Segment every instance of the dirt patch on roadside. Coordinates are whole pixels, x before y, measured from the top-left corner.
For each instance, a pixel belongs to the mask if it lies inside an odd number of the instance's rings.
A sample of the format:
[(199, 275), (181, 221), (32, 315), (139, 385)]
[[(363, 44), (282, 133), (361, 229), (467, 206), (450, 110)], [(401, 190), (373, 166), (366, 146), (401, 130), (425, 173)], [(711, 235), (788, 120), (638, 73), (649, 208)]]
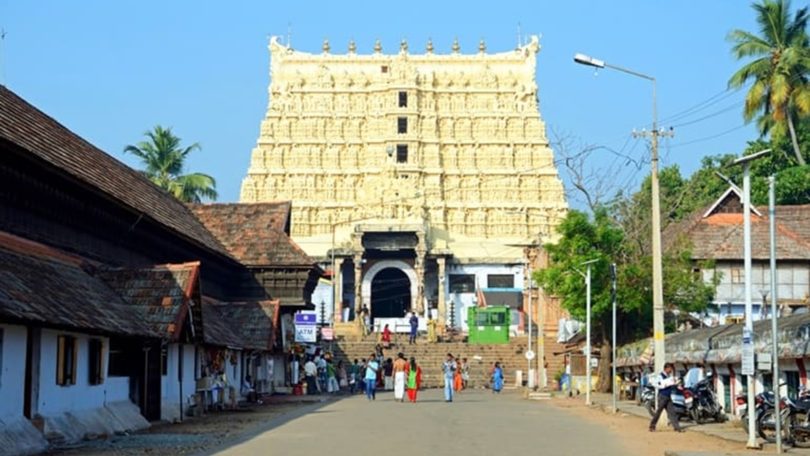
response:
[[(555, 406), (565, 410), (584, 419), (609, 428), (618, 438), (626, 448), (629, 454), (641, 456), (662, 455), (667, 451), (677, 451), (728, 452), (745, 452), (744, 445), (735, 443), (700, 433), (687, 431), (683, 433), (677, 433), (670, 429), (652, 433), (648, 431), (649, 420), (633, 415), (620, 412), (616, 414), (607, 413), (598, 407), (587, 407), (581, 399), (554, 398), (550, 402)], [(761, 455), (761, 451), (751, 453)]]
[[(237, 410), (211, 413), (201, 417), (191, 418), (181, 423), (159, 423), (140, 433), (122, 436), (112, 436), (106, 439), (84, 442), (72, 448), (54, 450), (46, 454), (64, 456), (138, 456), (142, 455), (161, 456), (188, 455), (218, 447), (228, 441), (236, 439), (254, 432), (269, 421), (311, 404), (298, 402), (280, 401), (267, 403)], [(323, 401), (324, 406), (331, 401)]]

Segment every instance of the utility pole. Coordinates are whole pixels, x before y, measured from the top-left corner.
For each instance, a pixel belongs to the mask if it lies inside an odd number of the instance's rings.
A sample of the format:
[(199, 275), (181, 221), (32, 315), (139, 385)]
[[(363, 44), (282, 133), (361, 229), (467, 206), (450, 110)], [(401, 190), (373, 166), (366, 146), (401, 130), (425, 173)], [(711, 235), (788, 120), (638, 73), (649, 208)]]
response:
[(577, 270), (576, 271), (585, 278), (586, 284), (586, 405), (591, 406), (591, 391), (592, 387), (591, 368), (592, 351), (591, 334), (591, 265), (600, 260), (596, 259), (593, 259), (579, 264), (581, 265), (587, 265), (586, 273), (584, 275), (581, 271)]
[[(528, 349), (527, 353), (531, 353), (533, 345), (532, 342), (532, 306), (531, 283), (531, 263), (527, 260), (527, 269), (528, 277), (526, 282), (528, 290)], [(532, 357), (527, 355), (527, 361), (528, 365), (527, 370), (527, 386), (530, 390), (535, 386), (534, 375), (535, 373), (532, 368)]]
[(612, 352), (611, 356), (612, 374), (612, 397), (613, 413), (617, 413), (616, 368), (616, 351), (617, 339), (616, 335), (617, 325), (617, 278), (616, 263), (611, 263), (611, 273), (612, 285), (611, 289), (612, 305)]

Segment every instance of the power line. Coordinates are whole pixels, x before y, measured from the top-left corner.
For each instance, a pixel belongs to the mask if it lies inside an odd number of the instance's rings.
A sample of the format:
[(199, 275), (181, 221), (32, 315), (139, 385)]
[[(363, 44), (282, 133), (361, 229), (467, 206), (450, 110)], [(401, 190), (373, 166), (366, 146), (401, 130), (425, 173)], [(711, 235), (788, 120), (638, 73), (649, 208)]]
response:
[(724, 108), (719, 110), (712, 113), (696, 119), (682, 123), (673, 125), (672, 128), (677, 128), (695, 124), (719, 115), (729, 111), (733, 109), (737, 109), (744, 104), (744, 100), (742, 100)]
[(711, 140), (728, 134), (745, 127), (749, 124), (744, 123), (743, 124), (721, 132), (719, 133), (704, 137), (681, 143), (679, 143), (669, 146), (671, 148), (677, 148), (702, 142)]

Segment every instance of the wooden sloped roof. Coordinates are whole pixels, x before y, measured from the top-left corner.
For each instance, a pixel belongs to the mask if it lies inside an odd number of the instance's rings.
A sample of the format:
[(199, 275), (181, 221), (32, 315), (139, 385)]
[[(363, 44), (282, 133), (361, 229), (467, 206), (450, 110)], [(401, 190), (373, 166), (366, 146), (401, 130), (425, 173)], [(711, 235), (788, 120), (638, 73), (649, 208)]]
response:
[[(185, 320), (188, 316), (191, 306), (200, 305), (191, 300), (199, 291), (199, 261), (190, 263), (157, 265), (150, 267), (137, 269), (115, 268), (99, 268), (94, 274), (108, 284), (128, 305), (130, 313), (140, 318), (152, 328), (153, 332), (168, 340), (178, 340)], [(199, 326), (199, 322), (192, 323)]]
[(120, 335), (155, 337), (159, 336), (140, 316), (132, 312), (128, 304), (102, 280), (91, 273), (95, 265), (80, 257), (0, 231), (0, 320), (38, 323), (44, 326), (67, 328), (81, 331)]
[(233, 328), (239, 337), (241, 346), (249, 349), (269, 351), (274, 349), (274, 344), (278, 328), (280, 304), (279, 300), (266, 300), (231, 302), (220, 302), (206, 296), (203, 301), (205, 314), (204, 321), (209, 322), (209, 315), (217, 315), (228, 327)]
[(227, 249), (231, 255), (247, 266), (288, 266), (311, 267), (315, 265), (315, 261), (304, 252), (289, 236), (289, 223), (291, 202), (215, 204), (194, 204), (189, 207), (207, 228)]
[(0, 86), (0, 142), (7, 141), (34, 157), (77, 180), (82, 184), (101, 193), (118, 204), (127, 207), (135, 213), (148, 218), (201, 246), (222, 255), (229, 256), (228, 252), (199, 221), (183, 203), (155, 185), (141, 174), (94, 146), (5, 87)]

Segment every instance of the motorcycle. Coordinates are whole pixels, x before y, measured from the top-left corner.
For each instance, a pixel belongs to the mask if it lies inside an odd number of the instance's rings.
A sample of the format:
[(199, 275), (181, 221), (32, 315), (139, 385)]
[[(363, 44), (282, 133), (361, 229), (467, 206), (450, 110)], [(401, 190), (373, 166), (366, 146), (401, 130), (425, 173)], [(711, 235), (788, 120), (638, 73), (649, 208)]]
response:
[(675, 414), (679, 417), (679, 420), (688, 419), (693, 419), (693, 410), (695, 407), (695, 396), (691, 390), (680, 385), (677, 385), (672, 391), (670, 395)]
[(646, 408), (651, 417), (653, 416), (655, 412), (656, 392), (654, 386), (646, 385), (641, 393), (641, 397), (640, 401), (642, 405)]
[[(754, 409), (756, 428), (757, 432), (761, 437), (767, 441), (775, 441), (775, 436), (769, 434), (770, 430), (767, 426), (764, 429), (761, 424), (763, 415), (769, 410), (774, 408), (775, 397), (773, 391), (767, 391), (759, 393), (755, 397), (755, 411)], [(738, 410), (741, 410), (740, 415), (744, 430), (747, 434), (749, 430), (747, 424), (748, 420), (747, 397), (746, 393), (740, 393), (735, 398)], [(772, 429), (775, 429), (775, 424), (773, 424), (771, 416), (770, 420), (773, 425)]]
[[(779, 416), (782, 423), (782, 428), (783, 440), (801, 448), (810, 448), (810, 394), (802, 389), (798, 399), (794, 400), (788, 397), (782, 398), (779, 408), (780, 410)], [(776, 414), (775, 408), (771, 408), (765, 411), (758, 422), (761, 437), (767, 441), (773, 443), (776, 439), (775, 427), (776, 423)]]
[(712, 419), (716, 422), (720, 423), (726, 421), (727, 418), (723, 409), (720, 405), (716, 395), (713, 389), (713, 384), (711, 380), (711, 376), (707, 376), (689, 389), (694, 399), (692, 406), (689, 410), (691, 419), (697, 424), (702, 424)]

